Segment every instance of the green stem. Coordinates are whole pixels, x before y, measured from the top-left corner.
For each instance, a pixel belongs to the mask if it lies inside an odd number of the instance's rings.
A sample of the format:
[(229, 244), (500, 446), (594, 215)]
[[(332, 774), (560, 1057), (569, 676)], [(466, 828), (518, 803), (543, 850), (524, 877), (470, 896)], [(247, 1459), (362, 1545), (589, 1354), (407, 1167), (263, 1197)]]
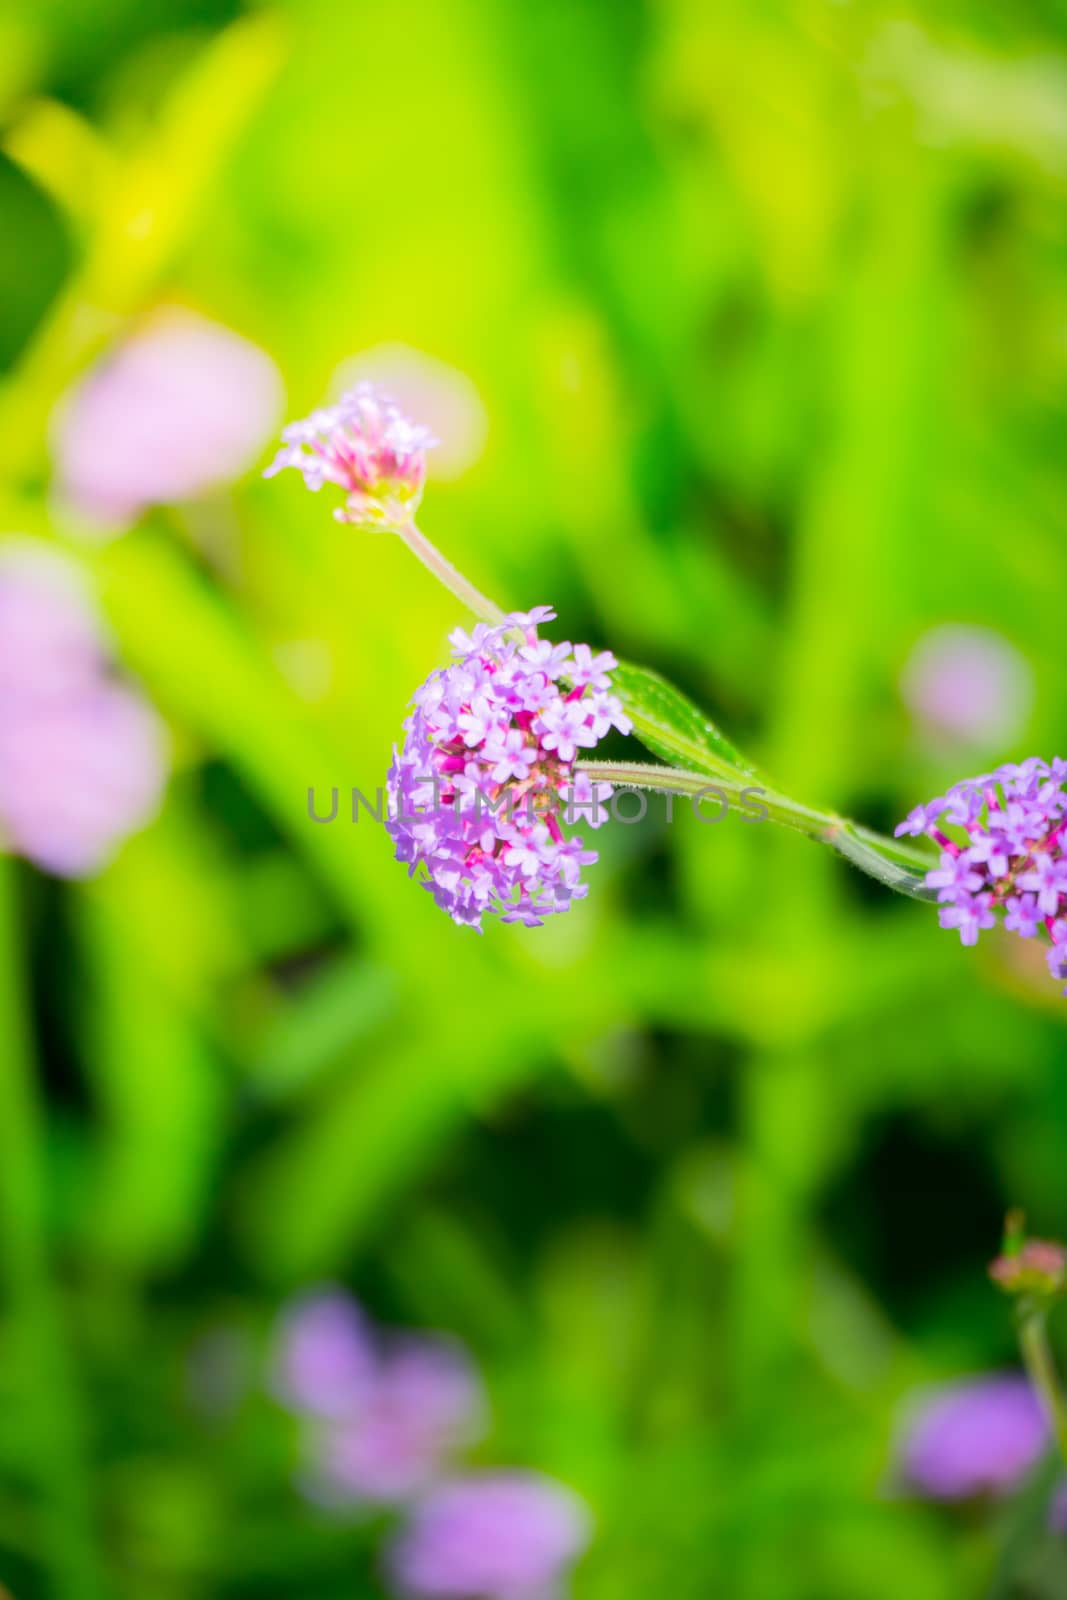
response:
[(777, 792), (750, 783), (672, 768), (644, 764), (582, 761), (578, 767), (593, 780), (668, 793), (715, 796), (716, 791), (726, 795), (731, 805), (753, 820), (768, 819), (829, 846), (861, 870), (894, 890), (916, 899), (931, 900), (936, 894), (925, 886), (924, 877), (933, 860), (916, 849), (884, 837), (835, 814), (816, 810)]
[[(887, 838), (833, 813), (818, 811), (777, 792), (736, 780), (747, 775), (703, 750), (695, 752), (717, 772), (712, 785), (706, 776), (683, 769), (624, 763), (580, 763), (589, 776), (627, 786), (693, 795), (717, 787), (743, 812), (760, 819), (765, 816), (829, 846), (869, 876), (902, 894), (925, 901), (936, 898), (923, 881), (933, 859), (912, 847)], [(419, 561), (463, 604), (482, 619), (495, 626), (505, 619), (501, 609), (472, 585), (423, 534), (413, 520), (395, 530)], [(643, 730), (640, 713), (634, 713), (635, 730), (640, 738)], [(662, 738), (664, 732), (658, 724), (649, 723), (650, 732)]]
[(1033, 1302), (1025, 1301), (1020, 1303), (1018, 1314), (1019, 1340), (1024, 1363), (1032, 1384), (1042, 1400), (1061, 1457), (1067, 1465), (1067, 1402), (1062, 1389), (1048, 1337), (1047, 1324), (1047, 1309)]
[(493, 601), (483, 594), (460, 573), (420, 530), (413, 520), (406, 524), (397, 526), (395, 531), (418, 560), (465, 606), (486, 622), (495, 625), (504, 620), (504, 613)]
[(13, 1373), (19, 1386), (26, 1436), (31, 1440), (41, 1499), (41, 1542), (55, 1600), (91, 1600), (97, 1593), (88, 1484), (82, 1453), (82, 1435), (59, 1303), (48, 1263), (43, 1119), (39, 1102), (19, 935), (15, 869), (11, 860), (0, 855), (0, 1244)]

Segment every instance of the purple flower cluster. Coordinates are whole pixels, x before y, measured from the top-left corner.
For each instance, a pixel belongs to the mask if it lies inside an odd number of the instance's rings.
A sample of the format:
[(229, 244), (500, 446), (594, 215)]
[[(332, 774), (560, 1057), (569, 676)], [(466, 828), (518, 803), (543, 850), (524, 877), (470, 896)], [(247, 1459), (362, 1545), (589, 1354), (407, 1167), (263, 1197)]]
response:
[(322, 1504), (394, 1504), (407, 1499), (434, 1480), (456, 1450), (475, 1441), (484, 1430), (485, 1404), (480, 1382), (461, 1349), (446, 1339), (409, 1335), (385, 1337), (372, 1327), (351, 1299), (339, 1291), (321, 1291), (293, 1304), (282, 1319), (274, 1377), (275, 1395), (304, 1419), (307, 1466), (301, 1483), (308, 1496)]
[(344, 1291), (327, 1287), (291, 1303), (280, 1319), (272, 1371), (273, 1393), (304, 1424), (306, 1464), (298, 1485), (309, 1500), (331, 1508), (404, 1509), (407, 1515), (386, 1550), (386, 1573), (392, 1587), (410, 1600), (548, 1600), (559, 1593), (559, 1579), (589, 1542), (589, 1516), (581, 1499), (558, 1483), (529, 1471), (452, 1473), (457, 1453), (484, 1433), (487, 1413), (483, 1387), (461, 1348), (440, 1336), (380, 1333)]
[(1011, 1491), (1038, 1461), (1049, 1442), (1049, 1430), (1038, 1398), (1026, 1378), (1016, 1373), (995, 1373), (947, 1386), (922, 1405), (908, 1429), (901, 1453), (901, 1466), (907, 1482), (920, 1493), (934, 1500), (957, 1501)]
[(145, 701), (113, 676), (101, 624), (74, 568), (45, 547), (15, 540), (0, 550), (0, 844), (59, 876), (82, 877), (100, 868), (126, 836), (148, 820), (157, 807), (163, 781), (162, 737), (157, 719)]
[(455, 658), (449, 666), (434, 672), (414, 696), (414, 709), (404, 725), (406, 738), (389, 771), (390, 825), (398, 859), (407, 863), (412, 874), (424, 867), (426, 888), (456, 922), (480, 928), (485, 912), (536, 926), (587, 893), (580, 870), (598, 859), (577, 837), (565, 839), (558, 820), (562, 802), (567, 821), (581, 810), (594, 828), (604, 822), (611, 786), (593, 783), (573, 766), (580, 750), (592, 749), (611, 727), (628, 734), (632, 725), (610, 688), (615, 658), (607, 651), (594, 655), (587, 645), (555, 644), (538, 637), (538, 625), (555, 617), (551, 608), (542, 605), (527, 613), (512, 613), (496, 626), (478, 624), (470, 636), (457, 629), (451, 636)]
[(1067, 823), (1067, 760), (1030, 758), (1021, 763), (1003, 765), (991, 773), (957, 783), (944, 795), (914, 809), (896, 830), (896, 834), (927, 835), (942, 848), (940, 864), (926, 875), (927, 886), (938, 890), (940, 926), (957, 930), (964, 945), (975, 945), (980, 932), (993, 927), (1002, 913), (1004, 927), (1028, 939), (1044, 929), (1052, 943), (1047, 960), (1054, 977), (1067, 980), (1067, 854), (1063, 845)]
[(409, 421), (396, 404), (372, 384), (364, 381), (345, 393), (334, 406), (323, 408), (283, 429), (283, 446), (263, 475), (269, 477), (291, 466), (301, 472), (308, 488), (317, 492), (327, 481), (341, 488), (346, 494), (345, 507), (334, 512), (337, 520), (386, 528), (404, 524), (414, 515), (422, 495), (426, 466), (426, 452), (437, 443), (429, 429)]

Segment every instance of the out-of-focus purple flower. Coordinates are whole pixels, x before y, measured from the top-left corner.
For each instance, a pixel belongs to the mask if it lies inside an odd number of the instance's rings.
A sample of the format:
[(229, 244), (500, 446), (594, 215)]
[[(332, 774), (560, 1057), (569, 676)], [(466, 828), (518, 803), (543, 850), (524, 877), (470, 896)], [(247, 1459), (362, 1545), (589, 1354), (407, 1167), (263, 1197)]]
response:
[(402, 343), (376, 345), (345, 362), (337, 373), (337, 388), (346, 390), (361, 382), (370, 382), (392, 396), (406, 415), (422, 418), (438, 442), (427, 464), (427, 476), (438, 481), (453, 481), (469, 470), (482, 455), (488, 434), (488, 414), (477, 388), (467, 375), (448, 364)]
[(29, 694), (59, 700), (81, 690), (86, 680), (99, 672), (102, 653), (101, 626), (77, 569), (54, 551), (29, 539), (13, 539), (0, 544), (0, 703), (23, 699)]
[(276, 1397), (305, 1421), (304, 1466), (299, 1481), (304, 1494), (318, 1503), (334, 1507), (365, 1503), (389, 1504), (405, 1500), (439, 1476), (457, 1451), (478, 1439), (484, 1428), (487, 1408), (482, 1384), (462, 1348), (444, 1337), (408, 1334), (390, 1337), (373, 1328), (351, 1297), (340, 1289), (325, 1288), (290, 1304), (280, 1319), (271, 1378)]
[(279, 1400), (295, 1412), (336, 1420), (352, 1416), (365, 1403), (377, 1379), (378, 1362), (374, 1334), (356, 1303), (343, 1290), (327, 1288), (305, 1295), (288, 1306), (279, 1320), (272, 1374), (272, 1389)]
[(60, 496), (100, 534), (118, 531), (151, 505), (192, 499), (239, 476), (254, 462), (276, 425), (284, 394), (276, 365), (263, 350), (226, 328), (182, 308), (165, 308), (96, 365), (61, 405), (53, 435)]
[(586, 1505), (566, 1487), (533, 1473), (514, 1472), (473, 1475), (448, 1482), (427, 1494), (388, 1551), (388, 1572), (403, 1594), (414, 1600), (551, 1600), (560, 1593), (561, 1580), (589, 1543), (591, 1524)]
[[(598, 857), (584, 848), (580, 837), (564, 839), (558, 814), (571, 822), (580, 807), (594, 828), (603, 820), (602, 803), (613, 791), (604, 783), (591, 796), (572, 773), (577, 751), (592, 749), (612, 726), (629, 733), (631, 722), (608, 687), (615, 658), (605, 651), (593, 662), (587, 653), (576, 661), (569, 643), (554, 645), (538, 637), (537, 624), (555, 617), (550, 607), (539, 607), (531, 613), (507, 615), (499, 626), (477, 625), (470, 636), (458, 630), (452, 636), (455, 658), (451, 666), (434, 672), (416, 694), (402, 750), (395, 753), (388, 779), (390, 800), (389, 831), (411, 875), (425, 868), (424, 885), (455, 922), (481, 928), (483, 914), (501, 913), (504, 920), (538, 925), (546, 915), (563, 911), (587, 892), (580, 870)], [(570, 678), (575, 669), (588, 681), (573, 687)]]
[(992, 629), (948, 624), (928, 630), (916, 643), (902, 673), (901, 684), (904, 700), (926, 731), (938, 740), (948, 737), (970, 745), (993, 749), (1016, 738), (1023, 728), (1033, 701), (1033, 676), (1027, 661), (1006, 639)]
[(383, 1348), (374, 1378), (363, 1399), (350, 1414), (310, 1433), (308, 1441), (309, 1465), (302, 1482), (310, 1497), (327, 1504), (373, 1503), (390, 1504), (406, 1500), (430, 1484), (459, 1450), (476, 1441), (483, 1431), (486, 1413), (482, 1384), (461, 1349), (439, 1338), (407, 1336)]
[(1048, 1444), (1049, 1430), (1038, 1398), (1023, 1375), (1002, 1372), (947, 1386), (924, 1403), (909, 1427), (901, 1453), (901, 1468), (909, 1485), (931, 1499), (951, 1501), (1010, 1491), (1038, 1460)]
[(164, 777), (163, 744), (159, 722), (145, 701), (113, 676), (102, 626), (74, 568), (54, 553), (29, 541), (14, 541), (0, 549), (0, 848), (7, 848), (59, 876), (84, 877), (102, 866), (125, 837), (149, 820), (158, 805)]
[(1050, 1500), (1048, 1511), (1048, 1529), (1055, 1534), (1067, 1535), (1067, 1479), (1062, 1479), (1054, 1490)]
[(938, 890), (940, 926), (957, 929), (964, 944), (975, 944), (981, 931), (995, 926), (1001, 911), (1006, 928), (1031, 938), (1041, 924), (1052, 944), (1047, 960), (1054, 977), (1067, 979), (1067, 852), (1064, 847), (1067, 830), (1067, 761), (1055, 757), (1050, 763), (1036, 757), (960, 782), (926, 806), (916, 807), (896, 829), (896, 835), (925, 833), (942, 848), (941, 862), (925, 876), (928, 887)]
[(409, 421), (391, 398), (379, 392), (372, 384), (362, 383), (344, 394), (335, 405), (317, 411), (283, 429), (283, 446), (263, 475), (269, 477), (291, 466), (301, 472), (308, 488), (316, 492), (328, 481), (345, 491), (345, 507), (334, 512), (336, 519), (360, 525), (394, 527), (411, 520), (421, 499), (426, 469), (426, 453), (437, 442), (428, 429)]

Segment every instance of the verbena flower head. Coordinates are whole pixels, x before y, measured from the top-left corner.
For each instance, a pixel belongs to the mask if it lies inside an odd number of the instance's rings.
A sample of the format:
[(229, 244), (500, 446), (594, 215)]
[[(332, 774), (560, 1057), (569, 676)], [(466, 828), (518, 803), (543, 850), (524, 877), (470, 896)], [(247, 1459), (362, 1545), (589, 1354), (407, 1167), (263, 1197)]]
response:
[(467, 374), (421, 350), (401, 343), (385, 343), (365, 350), (343, 363), (335, 376), (335, 388), (347, 390), (359, 382), (372, 383), (391, 396), (406, 415), (422, 419), (434, 435), (434, 452), (428, 463), (428, 476), (439, 481), (455, 481), (475, 465), (483, 453), (489, 432), (489, 416), (477, 387)]
[(480, 928), (485, 912), (533, 926), (587, 894), (581, 870), (598, 859), (577, 837), (565, 838), (559, 823), (583, 815), (594, 829), (606, 819), (605, 803), (613, 792), (608, 784), (593, 785), (573, 766), (580, 752), (593, 749), (612, 726), (625, 734), (632, 727), (610, 685), (615, 659), (608, 651), (594, 657), (587, 647), (541, 640), (537, 625), (555, 617), (544, 605), (528, 613), (511, 613), (497, 627), (479, 623), (470, 634), (453, 632), (453, 664), (432, 674), (414, 697), (414, 709), (404, 725), (406, 738), (389, 771), (390, 827), (398, 859), (408, 864), (412, 876), (422, 868), (425, 887), (456, 922)]
[(414, 1600), (550, 1600), (561, 1593), (561, 1580), (589, 1543), (591, 1524), (585, 1504), (568, 1488), (531, 1472), (476, 1474), (440, 1485), (421, 1501), (389, 1551), (389, 1573), (404, 1595)]
[(427, 450), (437, 442), (428, 429), (408, 421), (394, 401), (369, 382), (361, 382), (345, 393), (335, 405), (315, 411), (309, 417), (288, 426), (283, 433), (283, 446), (263, 476), (270, 476), (292, 466), (301, 472), (308, 488), (316, 492), (327, 482), (340, 487), (345, 495), (345, 506), (333, 512), (338, 521), (389, 528), (406, 523), (414, 514), (421, 499), (425, 476)]
[(151, 818), (158, 805), (164, 778), (163, 742), (159, 722), (145, 701), (113, 675), (103, 628), (74, 568), (54, 553), (29, 541), (14, 541), (0, 549), (0, 846), (61, 877), (83, 877), (100, 868), (124, 839)]
[(1059, 1242), (1037, 1239), (1026, 1239), (1018, 1249), (998, 1256), (989, 1267), (990, 1276), (1006, 1293), (1050, 1300), (1061, 1296), (1067, 1289), (1067, 1250)]
[(1040, 1458), (1048, 1442), (1048, 1428), (1040, 1402), (1027, 1380), (1021, 1374), (999, 1373), (944, 1387), (922, 1406), (908, 1430), (901, 1453), (901, 1467), (909, 1485), (931, 1499), (953, 1501), (1010, 1491)]
[(150, 505), (191, 499), (234, 479), (252, 464), (276, 426), (282, 403), (282, 383), (274, 363), (262, 349), (225, 327), (180, 308), (165, 308), (100, 361), (63, 403), (55, 423), (54, 442), (60, 496), (100, 534), (119, 531)]
[(938, 891), (940, 926), (958, 931), (963, 944), (974, 945), (980, 934), (1002, 920), (1005, 927), (1026, 939), (1044, 931), (1052, 942), (1047, 961), (1055, 978), (1067, 979), (1067, 852), (1064, 837), (1067, 826), (1067, 760), (1030, 758), (1019, 764), (1005, 764), (991, 773), (957, 783), (946, 794), (912, 810), (895, 834), (928, 835), (942, 850), (940, 864), (926, 875), (926, 885)]
[(304, 1422), (304, 1467), (298, 1481), (307, 1498), (331, 1507), (400, 1503), (425, 1488), (447, 1468), (456, 1452), (482, 1435), (487, 1410), (482, 1385), (463, 1349), (448, 1338), (418, 1334), (384, 1335), (370, 1324), (353, 1300), (341, 1290), (324, 1290), (300, 1299), (282, 1315), (272, 1377), (273, 1393)]

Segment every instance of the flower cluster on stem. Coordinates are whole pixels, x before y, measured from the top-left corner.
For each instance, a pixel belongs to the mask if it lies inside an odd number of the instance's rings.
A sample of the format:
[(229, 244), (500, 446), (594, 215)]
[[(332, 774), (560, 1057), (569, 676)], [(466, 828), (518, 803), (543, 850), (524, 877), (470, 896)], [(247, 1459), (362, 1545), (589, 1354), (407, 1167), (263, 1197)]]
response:
[(926, 875), (927, 886), (938, 891), (940, 926), (957, 930), (964, 945), (975, 945), (980, 933), (1003, 921), (1003, 926), (1027, 939), (1045, 933), (1051, 942), (1047, 960), (1054, 978), (1067, 981), (1067, 853), (1064, 836), (1067, 831), (1067, 761), (1055, 757), (1050, 763), (1034, 757), (955, 784), (946, 794), (915, 808), (897, 828), (896, 834), (926, 835), (941, 847), (940, 863)]
[(541, 640), (537, 627), (556, 615), (548, 606), (509, 615), (496, 627), (478, 623), (470, 635), (457, 629), (451, 637), (455, 657), (448, 667), (433, 672), (416, 694), (402, 749), (395, 752), (388, 782), (393, 803), (389, 826), (400, 858), (413, 874), (423, 867), (423, 880), (437, 902), (456, 922), (480, 928), (485, 912), (502, 914), (504, 920), (539, 925), (546, 915), (562, 912), (587, 892), (580, 871), (597, 859), (578, 836), (565, 839), (560, 823), (581, 811), (595, 829), (605, 818), (610, 785), (596, 785), (573, 767), (579, 751), (593, 749), (612, 727), (627, 733), (631, 724), (610, 687), (615, 658), (608, 652), (594, 654), (587, 646)]
[(345, 505), (333, 513), (339, 521), (386, 528), (401, 526), (413, 517), (422, 495), (426, 468), (426, 452), (437, 443), (429, 429), (409, 421), (394, 402), (366, 381), (346, 392), (335, 405), (314, 411), (307, 418), (289, 425), (283, 432), (283, 446), (264, 475), (269, 477), (291, 466), (300, 471), (309, 490), (317, 491), (330, 482), (345, 491)]

